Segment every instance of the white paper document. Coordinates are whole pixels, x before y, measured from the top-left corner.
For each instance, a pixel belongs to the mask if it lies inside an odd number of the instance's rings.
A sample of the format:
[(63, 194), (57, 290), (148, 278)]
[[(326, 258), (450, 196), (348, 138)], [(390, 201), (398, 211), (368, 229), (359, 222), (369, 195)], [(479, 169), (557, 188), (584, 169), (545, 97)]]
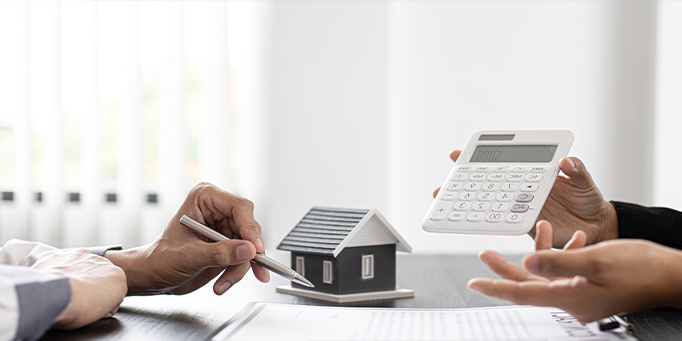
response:
[(597, 323), (582, 324), (569, 314), (555, 308), (525, 306), (455, 309), (410, 309), (388, 308), (362, 308), (252, 303), (245, 308), (229, 322), (227, 327), (218, 333), (212, 340), (422, 340), (637, 340), (626, 334), (623, 327), (607, 332), (600, 332)]

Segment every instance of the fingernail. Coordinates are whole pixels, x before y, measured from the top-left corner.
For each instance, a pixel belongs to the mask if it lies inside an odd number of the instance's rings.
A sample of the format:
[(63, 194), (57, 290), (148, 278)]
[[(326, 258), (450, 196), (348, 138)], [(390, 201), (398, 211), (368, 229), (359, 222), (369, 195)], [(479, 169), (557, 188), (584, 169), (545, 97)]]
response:
[(536, 273), (538, 272), (539, 268), (539, 266), (538, 257), (534, 256), (529, 256), (523, 263), (526, 269), (531, 272)]
[(261, 239), (259, 237), (257, 240), (256, 250), (260, 249), (264, 250), (264, 245)]
[(219, 286), (218, 290), (220, 293), (221, 294), (225, 293), (232, 285), (233, 284), (229, 282), (225, 282)]
[(571, 158), (567, 158), (567, 159), (570, 164), (572, 169), (575, 169), (576, 168), (576, 164), (575, 163)]
[(241, 245), (237, 247), (236, 252), (237, 258), (241, 260), (246, 260), (251, 259), (251, 257), (250, 248), (246, 245)]
[(468, 289), (475, 291), (479, 291), (479, 289), (477, 284), (472, 278), (467, 284)]

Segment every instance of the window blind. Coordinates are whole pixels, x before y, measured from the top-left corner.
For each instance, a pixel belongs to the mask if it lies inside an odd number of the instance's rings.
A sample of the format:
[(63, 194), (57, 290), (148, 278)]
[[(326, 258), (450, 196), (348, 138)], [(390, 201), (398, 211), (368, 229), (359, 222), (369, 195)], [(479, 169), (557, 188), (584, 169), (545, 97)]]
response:
[(240, 31), (228, 18), (247, 10), (246, 5), (223, 2), (41, 2), (7, 1), (0, 3), (0, 44), (5, 52), (0, 57), (0, 185), (0, 243), (15, 238), (35, 240), (63, 247), (116, 243), (131, 246), (153, 241), (196, 181), (207, 180), (234, 191), (237, 168), (230, 162), (234, 157), (239, 108), (234, 89), (241, 86), (231, 63), (245, 52), (230, 45), (230, 30)]

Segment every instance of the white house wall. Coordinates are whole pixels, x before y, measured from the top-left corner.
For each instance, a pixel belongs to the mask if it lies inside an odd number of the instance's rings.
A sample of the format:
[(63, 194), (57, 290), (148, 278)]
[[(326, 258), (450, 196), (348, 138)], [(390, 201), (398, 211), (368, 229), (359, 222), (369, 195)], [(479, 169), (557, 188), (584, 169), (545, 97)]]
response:
[(372, 216), (365, 224), (350, 240), (346, 247), (352, 247), (363, 246), (378, 245), (393, 244), (397, 242), (397, 239), (388, 231), (384, 228), (383, 224), (377, 216)]

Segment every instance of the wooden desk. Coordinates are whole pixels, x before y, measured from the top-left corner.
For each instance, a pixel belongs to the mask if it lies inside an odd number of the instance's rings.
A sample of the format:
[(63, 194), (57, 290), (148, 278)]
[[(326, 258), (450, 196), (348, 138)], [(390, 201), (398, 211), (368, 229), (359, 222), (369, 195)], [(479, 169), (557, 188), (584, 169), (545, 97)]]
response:
[[(216, 296), (209, 285), (193, 293), (183, 296), (130, 297), (125, 299), (119, 311), (113, 318), (101, 320), (89, 326), (73, 331), (49, 331), (42, 340), (80, 340), (103, 339), (160, 340), (200, 340), (207, 339), (220, 329), (228, 319), (249, 302), (255, 301), (315, 305), (331, 305), (323, 301), (276, 293), (274, 288), (287, 282), (281, 278), (273, 275), (269, 284), (261, 284), (249, 273), (244, 279), (222, 296)], [(384, 301), (372, 301), (349, 305), (358, 306), (418, 308), (458, 308), (509, 305), (509, 302), (487, 297), (468, 290), (465, 285), (470, 278), (478, 276), (497, 277), (473, 255), (459, 256), (413, 256), (398, 254), (397, 281), (399, 286), (416, 290), (415, 298)], [(682, 310), (670, 309), (654, 309), (631, 314), (628, 319), (635, 325), (636, 335), (644, 340), (682, 340)], [(511, 257), (515, 261), (520, 261), (521, 257)]]

